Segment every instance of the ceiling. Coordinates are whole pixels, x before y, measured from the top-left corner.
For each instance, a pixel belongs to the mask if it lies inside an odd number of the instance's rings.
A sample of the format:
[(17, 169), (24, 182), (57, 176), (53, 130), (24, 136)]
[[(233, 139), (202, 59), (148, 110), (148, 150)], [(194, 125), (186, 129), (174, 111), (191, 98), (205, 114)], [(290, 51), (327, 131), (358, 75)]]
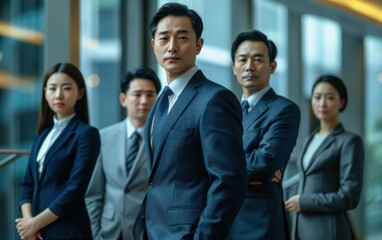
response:
[(382, 37), (382, 22), (371, 18), (375, 16), (382, 17), (382, 0), (341, 0), (345, 5), (354, 2), (360, 2), (363, 4), (369, 4), (375, 10), (380, 11), (380, 14), (376, 14), (369, 16), (367, 16), (361, 13), (359, 8), (352, 9), (334, 2), (338, 2), (338, 0), (287, 0), (289, 1), (281, 0), (273, 0), (279, 2), (287, 6), (292, 11), (303, 14), (306, 13), (325, 17), (336, 21), (340, 23), (343, 29), (354, 34), (365, 35), (371, 34), (372, 35), (376, 35)]

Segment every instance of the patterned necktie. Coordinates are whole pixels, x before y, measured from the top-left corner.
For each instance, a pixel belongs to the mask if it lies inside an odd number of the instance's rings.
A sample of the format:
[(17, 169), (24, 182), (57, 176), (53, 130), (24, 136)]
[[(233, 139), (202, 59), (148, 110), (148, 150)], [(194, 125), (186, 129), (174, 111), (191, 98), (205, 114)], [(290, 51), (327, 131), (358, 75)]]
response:
[(248, 113), (249, 104), (247, 100), (243, 100), (245, 101), (242, 101), (242, 105), (243, 117), (245, 117)]
[(126, 159), (126, 171), (127, 175), (129, 175), (129, 171), (131, 170), (133, 163), (137, 155), (139, 148), (140, 136), (138, 132), (136, 130), (129, 139), (129, 146)]
[(157, 146), (158, 146), (161, 135), (160, 133), (168, 113), (169, 101), (168, 96), (174, 93), (172, 91), (167, 85), (163, 90), (163, 91), (157, 105), (154, 116), (154, 120), (152, 134), (152, 145), (153, 149)]

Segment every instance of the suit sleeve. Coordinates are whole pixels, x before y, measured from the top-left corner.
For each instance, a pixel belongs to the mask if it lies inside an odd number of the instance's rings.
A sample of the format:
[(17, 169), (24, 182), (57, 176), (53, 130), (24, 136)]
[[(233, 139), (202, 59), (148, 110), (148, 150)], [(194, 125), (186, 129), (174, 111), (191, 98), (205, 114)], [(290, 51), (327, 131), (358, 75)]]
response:
[(78, 129), (77, 145), (74, 163), (64, 191), (49, 205), (49, 209), (54, 213), (60, 217), (62, 217), (74, 210), (79, 203), (84, 202), (84, 197), (100, 150), (100, 138), (98, 130), (92, 127)]
[(231, 92), (225, 91), (221, 91), (208, 102), (205, 110), (202, 114), (200, 122), (200, 135), (203, 151), (203, 155), (207, 171), (211, 180), (211, 184), (207, 196), (207, 204), (201, 216), (198, 227), (195, 233), (194, 239), (210, 239), (213, 235), (217, 239), (224, 239), (230, 228), (239, 210), (244, 199), (245, 192), (247, 185), (247, 178), (244, 152), (242, 146), (242, 133), (241, 110), (239, 102)]
[[(336, 213), (342, 211), (346, 211), (355, 208), (358, 204), (362, 188), (364, 160), (364, 151), (362, 139), (357, 136), (353, 136), (342, 144), (340, 154), (340, 160), (339, 187), (337, 192), (304, 194), (300, 195), (300, 202), (301, 212), (306, 213)], [(329, 182), (325, 184), (330, 184)]]
[(19, 207), (25, 203), (32, 203), (34, 185), (32, 171), (33, 166), (37, 169), (36, 162), (34, 158), (33, 158), (36, 145), (37, 137), (35, 137), (34, 140), (32, 150), (33, 151), (29, 154), (29, 158), (27, 167), (25, 172), (23, 181), (21, 185), (21, 190)]
[(100, 154), (93, 172), (93, 174), (88, 187), (85, 197), (85, 201), (89, 216), (93, 235), (95, 239), (99, 233), (101, 229), (101, 220), (103, 208), (104, 201), (105, 185), (105, 177), (103, 169), (102, 158), (102, 154)]
[(276, 170), (284, 170), (289, 160), (291, 152), (292, 152), (295, 145), (298, 133), (300, 121), (300, 112), (298, 107), (294, 103), (290, 103), (284, 106), (274, 117), (271, 123), (258, 131), (261, 138), (259, 143), (259, 147), (252, 150), (252, 152), (246, 152), (247, 168), (249, 179), (252, 181), (268, 182), (272, 179)]

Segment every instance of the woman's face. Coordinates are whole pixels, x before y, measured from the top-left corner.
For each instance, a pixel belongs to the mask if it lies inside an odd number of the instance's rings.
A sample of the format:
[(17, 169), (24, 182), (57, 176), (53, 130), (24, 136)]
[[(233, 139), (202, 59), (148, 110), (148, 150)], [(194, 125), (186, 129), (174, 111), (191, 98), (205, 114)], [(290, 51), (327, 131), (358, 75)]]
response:
[(53, 73), (48, 80), (44, 89), (45, 94), (45, 98), (53, 112), (55, 112), (57, 119), (61, 119), (75, 113), (75, 105), (78, 100), (82, 98), (83, 94), (83, 90), (78, 89), (78, 87), (74, 80), (65, 73)]
[(344, 106), (344, 100), (341, 100), (338, 91), (330, 84), (325, 82), (321, 82), (316, 85), (314, 89), (313, 94), (311, 101), (312, 110), (317, 118), (321, 121), (329, 121), (338, 119), (340, 109)]

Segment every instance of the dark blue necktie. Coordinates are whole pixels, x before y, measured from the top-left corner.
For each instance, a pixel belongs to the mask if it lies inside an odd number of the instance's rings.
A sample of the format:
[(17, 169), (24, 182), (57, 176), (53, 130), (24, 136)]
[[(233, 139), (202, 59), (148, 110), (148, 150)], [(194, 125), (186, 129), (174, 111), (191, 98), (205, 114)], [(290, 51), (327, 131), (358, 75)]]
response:
[(154, 116), (154, 120), (152, 134), (152, 145), (153, 149), (159, 144), (161, 135), (161, 130), (165, 122), (168, 113), (169, 101), (168, 96), (174, 93), (172, 91), (167, 85), (163, 90), (161, 95), (158, 101)]
[(129, 139), (129, 145), (127, 153), (128, 154), (126, 158), (126, 170), (127, 176), (128, 176), (133, 164), (139, 150), (139, 146), (140, 138), (141, 138), (138, 132), (136, 130), (131, 136)]
[(243, 100), (245, 101), (242, 101), (242, 105), (243, 117), (245, 117), (248, 113), (249, 104), (247, 100)]

